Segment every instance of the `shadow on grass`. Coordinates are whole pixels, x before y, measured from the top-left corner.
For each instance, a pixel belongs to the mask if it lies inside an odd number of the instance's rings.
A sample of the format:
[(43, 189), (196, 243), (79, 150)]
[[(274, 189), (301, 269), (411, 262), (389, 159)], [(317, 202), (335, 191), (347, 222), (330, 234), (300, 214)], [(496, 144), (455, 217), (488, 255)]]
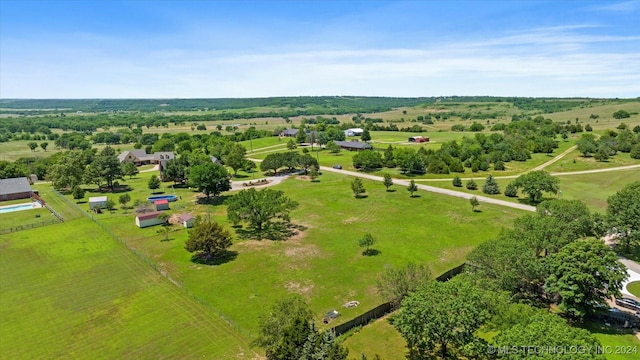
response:
[(76, 201), (76, 204), (85, 204), (89, 201), (85, 200), (80, 200)]
[(472, 211), (475, 213), (482, 213), (482, 210), (478, 209), (473, 209)]
[(261, 232), (254, 228), (242, 229), (244, 228), (238, 228), (236, 232), (240, 238), (245, 239), (260, 240), (264, 239), (276, 241), (283, 241), (307, 229), (305, 226), (295, 224), (286, 222), (279, 222), (275, 223), (265, 224)]
[(211, 258), (207, 258), (201, 254), (196, 254), (191, 257), (191, 261), (198, 264), (207, 265), (221, 265), (227, 263), (236, 259), (239, 253), (235, 251), (227, 251), (220, 256)]
[(362, 253), (363, 256), (376, 256), (380, 254), (382, 252), (376, 249), (370, 248), (365, 250)]
[(363, 199), (368, 198), (368, 195), (364, 194), (363, 195), (359, 195), (353, 196), (357, 199)]
[(397, 191), (396, 189), (387, 189), (386, 192), (388, 192), (393, 193)]
[(421, 198), (421, 195), (417, 194), (413, 194), (415, 195), (410, 195), (410, 198)]
[(226, 200), (230, 198), (232, 196), (224, 195), (220, 195), (218, 196), (213, 196), (209, 198), (205, 197), (198, 197), (196, 201), (197, 201), (197, 204), (206, 205), (219, 205), (223, 204)]

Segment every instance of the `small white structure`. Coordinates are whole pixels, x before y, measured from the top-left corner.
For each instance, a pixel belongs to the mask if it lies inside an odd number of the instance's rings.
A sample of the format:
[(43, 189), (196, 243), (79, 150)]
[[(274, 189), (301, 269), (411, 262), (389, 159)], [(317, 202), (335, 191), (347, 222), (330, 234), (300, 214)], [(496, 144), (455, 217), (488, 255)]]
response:
[(152, 212), (140, 214), (136, 216), (135, 221), (137, 226), (141, 228), (162, 224), (166, 222), (166, 220), (157, 217), (164, 212), (158, 211), (156, 212)]
[(359, 128), (352, 128), (344, 131), (346, 137), (347, 136), (351, 137), (354, 136), (361, 136), (364, 131), (363, 129)]
[(106, 206), (107, 200), (108, 202), (107, 196), (101, 196), (97, 197), (90, 197), (89, 200), (89, 206), (91, 210), (105, 208)]
[(194, 216), (190, 214), (183, 214), (179, 216), (179, 220), (183, 227), (187, 228), (191, 228), (195, 222), (195, 220), (196, 220)]

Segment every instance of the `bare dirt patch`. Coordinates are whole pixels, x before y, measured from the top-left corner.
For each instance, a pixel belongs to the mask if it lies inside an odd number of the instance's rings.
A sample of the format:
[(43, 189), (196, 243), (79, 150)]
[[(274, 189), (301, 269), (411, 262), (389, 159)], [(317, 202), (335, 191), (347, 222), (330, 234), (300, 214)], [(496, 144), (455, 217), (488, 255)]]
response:
[(314, 287), (314, 284), (309, 280), (307, 280), (302, 284), (298, 282), (292, 281), (287, 282), (284, 286), (288, 292), (298, 294), (306, 298), (309, 298)]
[(312, 257), (317, 257), (321, 254), (321, 250), (317, 245), (309, 245), (290, 247), (284, 250), (284, 255), (295, 260), (301, 260), (306, 259)]

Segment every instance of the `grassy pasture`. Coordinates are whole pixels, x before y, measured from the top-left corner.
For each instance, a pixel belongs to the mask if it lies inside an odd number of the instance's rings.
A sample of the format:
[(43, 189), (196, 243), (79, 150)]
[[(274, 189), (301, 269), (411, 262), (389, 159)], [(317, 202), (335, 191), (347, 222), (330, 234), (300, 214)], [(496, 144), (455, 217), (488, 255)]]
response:
[[(37, 226), (45, 223), (49, 223), (54, 219), (49, 211), (44, 208), (36, 208), (32, 209), (5, 213), (0, 213), (0, 232), (7, 231), (10, 229), (23, 228), (27, 228), (31, 226)], [(4, 206), (6, 202), (2, 202), (0, 205)], [(29, 199), (27, 199), (27, 203), (29, 203)], [(35, 216), (39, 215), (39, 217)]]
[[(293, 221), (309, 229), (288, 241), (272, 241), (236, 240), (232, 248), (238, 254), (234, 260), (215, 266), (194, 264), (183, 248), (188, 234), (183, 228), (170, 232), (170, 241), (162, 241), (163, 235), (157, 233), (157, 228), (137, 229), (130, 211), (126, 216), (121, 210), (100, 215), (96, 218), (134, 247), (159, 263), (165, 271), (212, 307), (251, 333), (256, 332), (257, 318), (267, 306), (288, 294), (297, 293), (308, 298), (319, 322), (324, 312), (336, 308), (343, 314), (339, 321), (344, 321), (382, 302), (374, 290), (375, 278), (386, 266), (400, 266), (410, 261), (430, 263), (435, 274), (462, 263), (466, 254), (479, 243), (497, 234), (503, 226), (522, 213), (515, 210), (486, 205), (481, 213), (473, 213), (467, 201), (419, 191), (420, 197), (410, 199), (408, 193), (402, 189), (387, 193), (381, 183), (364, 180), (370, 197), (363, 199), (354, 199), (350, 189), (350, 178), (326, 172), (317, 184), (294, 177), (275, 187), (284, 191), (301, 205), (292, 215)], [(186, 192), (182, 200), (172, 204), (172, 212), (191, 211), (197, 214), (209, 215), (212, 219), (226, 223), (224, 205), (196, 205), (189, 200)], [(363, 257), (357, 243), (366, 231), (376, 235), (378, 242), (375, 246), (382, 253), (372, 257)], [(362, 302), (359, 308), (345, 309), (340, 306), (351, 299)], [(145, 187), (146, 179), (134, 179), (126, 182), (136, 189)], [(146, 190), (135, 190), (131, 192), (133, 200), (147, 196)]]
[(0, 357), (8, 359), (33, 358), (93, 358), (97, 359), (184, 358), (208, 357), (219, 358), (249, 358), (254, 355), (248, 351), (247, 340), (217, 316), (153, 270), (89, 219), (83, 218), (69, 222), (0, 236), (0, 330)]
[(635, 165), (640, 164), (640, 160), (631, 158), (629, 153), (625, 153), (619, 152), (608, 160), (603, 162), (597, 161), (592, 157), (583, 157), (578, 150), (574, 150), (558, 161), (550, 165), (550, 166), (545, 169), (550, 172), (568, 172), (601, 169), (630, 165)]

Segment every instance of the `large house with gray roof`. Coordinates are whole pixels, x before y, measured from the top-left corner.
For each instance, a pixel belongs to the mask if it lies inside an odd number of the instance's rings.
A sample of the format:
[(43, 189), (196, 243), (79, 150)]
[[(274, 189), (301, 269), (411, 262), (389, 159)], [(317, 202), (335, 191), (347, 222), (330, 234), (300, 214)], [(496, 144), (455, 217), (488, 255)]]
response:
[(151, 154), (147, 154), (144, 149), (137, 149), (135, 150), (128, 150), (121, 152), (118, 156), (118, 160), (122, 163), (127, 162), (131, 162), (137, 165), (152, 164), (159, 164), (175, 158), (175, 152), (158, 152)]
[(30, 198), (32, 195), (32, 190), (29, 182), (26, 177), (19, 177), (21, 178), (16, 178), (0, 179), (0, 201), (6, 201), (26, 198)]

